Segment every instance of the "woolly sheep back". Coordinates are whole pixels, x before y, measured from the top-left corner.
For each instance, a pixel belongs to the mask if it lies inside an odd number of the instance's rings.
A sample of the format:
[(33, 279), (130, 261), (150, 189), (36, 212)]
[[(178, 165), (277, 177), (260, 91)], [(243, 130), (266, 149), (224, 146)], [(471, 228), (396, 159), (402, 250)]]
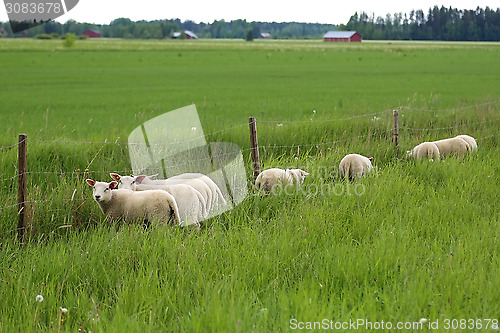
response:
[(339, 165), (339, 174), (341, 178), (349, 178), (350, 180), (354, 180), (365, 176), (371, 171), (373, 167), (370, 159), (362, 155), (356, 154), (347, 154), (341, 161)]
[(469, 144), (462, 138), (455, 137), (453, 138), (445, 139), (432, 142), (439, 148), (440, 157), (446, 157), (452, 155), (458, 156), (462, 156), (468, 153), (471, 149)]
[(410, 151), (410, 155), (415, 159), (418, 160), (425, 159), (434, 160), (438, 160), (440, 157), (440, 151), (438, 147), (435, 143), (431, 142), (424, 142), (416, 146)]
[(474, 137), (467, 135), (458, 135), (457, 138), (460, 138), (467, 142), (469, 144), (471, 152), (472, 151), (476, 151), (477, 149), (478, 148), (476, 139)]

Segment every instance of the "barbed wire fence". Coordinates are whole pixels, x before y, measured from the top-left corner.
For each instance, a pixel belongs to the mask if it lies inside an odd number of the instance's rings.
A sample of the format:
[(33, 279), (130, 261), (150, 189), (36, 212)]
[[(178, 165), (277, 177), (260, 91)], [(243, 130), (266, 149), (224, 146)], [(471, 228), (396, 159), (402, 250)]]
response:
[[(344, 118), (328, 119), (290, 120), (281, 121), (273, 120), (262, 120), (258, 121), (251, 117), (249, 123), (239, 124), (209, 133), (201, 136), (207, 138), (220, 136), (230, 131), (242, 131), (245, 127), (250, 126), (250, 147), (241, 149), (242, 154), (251, 160), (255, 178), (260, 170), (259, 152), (264, 155), (277, 150), (297, 151), (297, 156), (303, 150), (315, 148), (319, 150), (326, 147), (348, 145), (348, 143), (364, 139), (379, 138), (385, 139), (380, 148), (370, 151), (374, 154), (394, 149), (399, 156), (399, 138), (412, 138), (416, 144), (419, 138), (415, 138), (415, 134), (443, 131), (456, 131), (464, 129), (474, 129), (474, 131), (497, 128), (500, 121), (498, 110), (493, 111), (493, 118), (488, 115), (487, 119), (472, 122), (462, 119), (457, 119), (455, 124), (450, 126), (415, 127), (408, 125), (399, 126), (399, 119), (403, 116), (415, 113), (433, 113), (437, 115), (445, 113), (458, 113), (462, 111), (478, 110), (500, 104), (500, 100), (493, 101), (456, 108), (448, 109), (429, 109), (409, 107), (401, 107)], [(17, 233), (17, 236), (22, 238), (25, 231), (29, 228), (26, 224), (25, 217), (28, 205), (48, 204), (52, 200), (28, 200), (26, 185), (28, 177), (50, 175), (56, 175), (62, 177), (75, 177), (95, 175), (107, 175), (111, 172), (126, 174), (130, 173), (131, 169), (119, 170), (107, 170), (91, 171), (90, 167), (105, 145), (117, 145), (126, 147), (130, 144), (116, 141), (85, 141), (32, 139), (30, 142), (43, 145), (61, 144), (82, 145), (102, 145), (84, 170), (38, 171), (28, 171), (26, 147), (28, 140), (27, 136), (21, 134), (17, 143), (0, 147), (0, 154), (18, 149), (18, 168), (15, 174), (0, 179), (0, 184), (10, 184), (10, 189), (17, 182), (18, 197), (16, 201), (9, 195), (4, 205), (0, 205), (0, 215), (7, 211), (15, 210), (18, 217), (18, 223), (17, 228), (7, 230), (3, 233)], [(386, 125), (374, 126), (375, 130), (367, 127), (368, 133), (347, 137), (343, 136), (338, 138), (314, 142), (290, 144), (268, 144), (258, 145), (256, 127), (257, 123), (264, 126), (264, 136), (275, 130), (279, 130), (290, 126), (325, 125), (338, 123), (340, 125), (365, 119), (371, 120), (374, 125), (381, 120), (383, 116), (387, 116)], [(63, 203), (78, 202), (79, 206), (88, 201), (92, 201), (92, 197), (84, 198), (76, 198), (77, 189), (73, 189), (71, 197), (60, 199)], [(490, 134), (475, 137), (479, 142), (500, 136), (500, 131)], [(69, 225), (62, 225), (57, 228), (65, 228)], [(392, 113), (393, 121), (388, 120)], [(254, 133), (252, 138), (252, 126)], [(257, 152), (257, 161), (255, 156)]]

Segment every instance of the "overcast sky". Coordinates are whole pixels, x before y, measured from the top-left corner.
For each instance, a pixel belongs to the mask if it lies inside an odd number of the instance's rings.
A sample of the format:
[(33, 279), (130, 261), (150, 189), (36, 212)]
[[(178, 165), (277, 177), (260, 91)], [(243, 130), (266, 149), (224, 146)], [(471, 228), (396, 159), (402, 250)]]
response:
[[(170, 19), (178, 18), (183, 21), (190, 20), (197, 22), (211, 23), (215, 20), (227, 20), (246, 19), (247, 21), (286, 22), (294, 21), (299, 22), (337, 24), (346, 24), (353, 13), (362, 11), (384, 17), (389, 13), (393, 14), (398, 12), (409, 13), (412, 9), (416, 10), (421, 9), (425, 12), (436, 5), (461, 9), (472, 9), (489, 7), (493, 9), (500, 7), (498, 0), (482, 0), (478, 1), (462, 0), (422, 0), (418, 1), (392, 0), (371, 0), (351, 1), (313, 0), (292, 1), (256, 0), (247, 1), (235, 0), (201, 0), (181, 1), (143, 0), (139, 1), (119, 0), (80, 0), (78, 4), (70, 11), (56, 20), (63, 23), (70, 19), (82, 22), (101, 24), (107, 24), (114, 19), (122, 17), (129, 18), (134, 21), (141, 20)], [(8, 21), (6, 10), (3, 6), (0, 10), (0, 22)]]

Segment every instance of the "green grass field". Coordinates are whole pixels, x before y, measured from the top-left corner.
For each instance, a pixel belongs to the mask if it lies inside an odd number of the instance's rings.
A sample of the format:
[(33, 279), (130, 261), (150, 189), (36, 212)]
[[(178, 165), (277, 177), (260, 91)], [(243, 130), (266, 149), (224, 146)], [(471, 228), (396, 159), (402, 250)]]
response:
[[(401, 322), (405, 331), (495, 331), (500, 311), (500, 204), (498, 198), (500, 179), (500, 90), (500, 43), (364, 42), (356, 45), (323, 43), (318, 41), (141, 41), (99, 40), (77, 41), (72, 48), (64, 48), (61, 41), (0, 39), (0, 60), (3, 82), (0, 92), (0, 278), (0, 332), (76, 331), (89, 332), (270, 332), (333, 327), (355, 321), (360, 331), (389, 331)], [(211, 220), (197, 233), (171, 227), (128, 225), (117, 228), (107, 223), (84, 180), (89, 177), (109, 181), (109, 172), (129, 173), (131, 169), (126, 142), (130, 131), (151, 118), (195, 102), (207, 140), (233, 142), (242, 147), (250, 188), (252, 179), (248, 116), (256, 116), (262, 167), (302, 167), (311, 173), (298, 193), (268, 197), (257, 195), (252, 189), (244, 202), (231, 211)], [(466, 157), (435, 162), (415, 163), (402, 158), (406, 150), (423, 141), (449, 137), (466, 133), (478, 139), (479, 151)], [(28, 134), (28, 229), (24, 245), (16, 239), (17, 211), (17, 134)], [(376, 173), (353, 184), (341, 181), (335, 174), (342, 156), (354, 152), (375, 157)], [(392, 109), (400, 110), (400, 152), (398, 157), (392, 143)], [(430, 321), (420, 330), (412, 324), (426, 317)], [(352, 325), (338, 331), (355, 331)]]

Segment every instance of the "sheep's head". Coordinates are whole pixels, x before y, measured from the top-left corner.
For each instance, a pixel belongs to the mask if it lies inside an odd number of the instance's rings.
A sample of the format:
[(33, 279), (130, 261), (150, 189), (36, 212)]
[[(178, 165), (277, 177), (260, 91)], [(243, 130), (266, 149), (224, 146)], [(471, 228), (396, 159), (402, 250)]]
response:
[(118, 185), (116, 181), (113, 181), (109, 183), (103, 182), (98, 182), (94, 180), (90, 179), (85, 180), (89, 185), (93, 187), (93, 197), (96, 202), (101, 203), (105, 203), (110, 201), (112, 197), (112, 190), (117, 188)]
[(110, 173), (111, 178), (116, 181), (118, 182), (118, 187), (121, 189), (126, 189), (135, 190), (136, 188), (136, 179), (137, 178), (132, 175), (128, 176), (121, 176), (118, 174), (114, 173)]
[(285, 172), (290, 175), (296, 180), (298, 184), (302, 184), (303, 180), (304, 182), (305, 177), (309, 175), (309, 173), (303, 170), (299, 169), (286, 169)]
[(136, 176), (135, 179), (137, 184), (152, 184), (155, 179), (158, 175), (159, 174), (156, 174), (148, 176), (144, 175)]

